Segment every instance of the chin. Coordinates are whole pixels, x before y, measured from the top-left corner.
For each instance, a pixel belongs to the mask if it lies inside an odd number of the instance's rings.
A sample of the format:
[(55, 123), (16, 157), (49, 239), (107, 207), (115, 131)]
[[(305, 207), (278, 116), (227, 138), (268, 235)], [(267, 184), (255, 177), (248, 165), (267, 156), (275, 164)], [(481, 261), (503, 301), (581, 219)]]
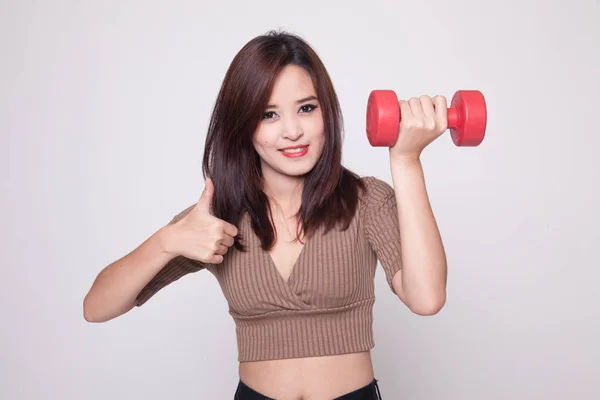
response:
[(283, 174), (294, 177), (300, 177), (304, 176), (310, 172), (314, 167), (314, 164), (310, 164), (312, 165), (305, 166), (285, 167), (285, 166), (280, 168), (279, 171)]
[(315, 166), (318, 160), (314, 160), (311, 156), (311, 158), (306, 158), (302, 160), (279, 160), (275, 165), (277, 170), (286, 175), (293, 176), (300, 176), (305, 175), (311, 171)]

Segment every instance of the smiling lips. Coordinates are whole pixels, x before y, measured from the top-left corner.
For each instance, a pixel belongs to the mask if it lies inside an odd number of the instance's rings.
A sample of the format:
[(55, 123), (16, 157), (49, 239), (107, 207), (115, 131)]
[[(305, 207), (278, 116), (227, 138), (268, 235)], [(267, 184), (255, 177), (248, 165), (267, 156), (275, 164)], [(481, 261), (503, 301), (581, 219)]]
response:
[(289, 158), (296, 158), (304, 156), (308, 151), (309, 146), (307, 145), (298, 145), (296, 146), (292, 146), (284, 148), (279, 150), (283, 155)]

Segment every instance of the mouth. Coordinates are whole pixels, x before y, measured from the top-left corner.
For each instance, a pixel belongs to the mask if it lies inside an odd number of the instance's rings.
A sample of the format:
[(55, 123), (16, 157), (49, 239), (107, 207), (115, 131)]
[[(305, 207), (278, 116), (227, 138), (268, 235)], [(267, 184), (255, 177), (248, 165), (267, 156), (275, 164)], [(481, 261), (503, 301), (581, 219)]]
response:
[(295, 146), (292, 146), (284, 148), (279, 150), (284, 156), (289, 157), (301, 157), (305, 155), (308, 151), (309, 145), (299, 145)]

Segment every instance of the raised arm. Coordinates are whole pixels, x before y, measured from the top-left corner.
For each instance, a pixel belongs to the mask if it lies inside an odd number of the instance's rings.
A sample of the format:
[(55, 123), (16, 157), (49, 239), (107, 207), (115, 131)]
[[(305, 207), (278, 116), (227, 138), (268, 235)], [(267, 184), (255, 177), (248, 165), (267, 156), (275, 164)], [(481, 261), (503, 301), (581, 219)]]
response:
[(402, 269), (394, 278), (393, 288), (413, 312), (422, 315), (436, 314), (446, 302), (447, 262), (441, 236), (429, 200), (420, 158), (423, 149), (444, 132), (448, 127), (446, 99), (442, 96), (437, 96), (431, 99), (428, 95), (406, 101), (401, 101), (399, 105), (402, 117), (397, 142), (390, 149), (390, 163), (395, 195), (401, 241)]

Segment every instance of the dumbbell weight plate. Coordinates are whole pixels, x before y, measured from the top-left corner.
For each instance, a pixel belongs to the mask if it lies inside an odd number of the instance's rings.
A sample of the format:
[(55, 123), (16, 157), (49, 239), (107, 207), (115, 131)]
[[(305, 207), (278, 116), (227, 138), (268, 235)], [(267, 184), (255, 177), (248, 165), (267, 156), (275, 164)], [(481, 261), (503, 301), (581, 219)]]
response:
[(390, 90), (373, 90), (369, 97), (366, 117), (367, 121), (366, 128), (368, 140), (372, 146), (382, 146), (391, 147), (395, 145), (398, 133), (400, 118), (400, 113), (398, 100), (394, 91)]
[(450, 130), (452, 139), (456, 146), (477, 146), (484, 140), (487, 123), (487, 109), (485, 99), (482, 93), (476, 90), (459, 90), (453, 96), (448, 114), (448, 126)]

